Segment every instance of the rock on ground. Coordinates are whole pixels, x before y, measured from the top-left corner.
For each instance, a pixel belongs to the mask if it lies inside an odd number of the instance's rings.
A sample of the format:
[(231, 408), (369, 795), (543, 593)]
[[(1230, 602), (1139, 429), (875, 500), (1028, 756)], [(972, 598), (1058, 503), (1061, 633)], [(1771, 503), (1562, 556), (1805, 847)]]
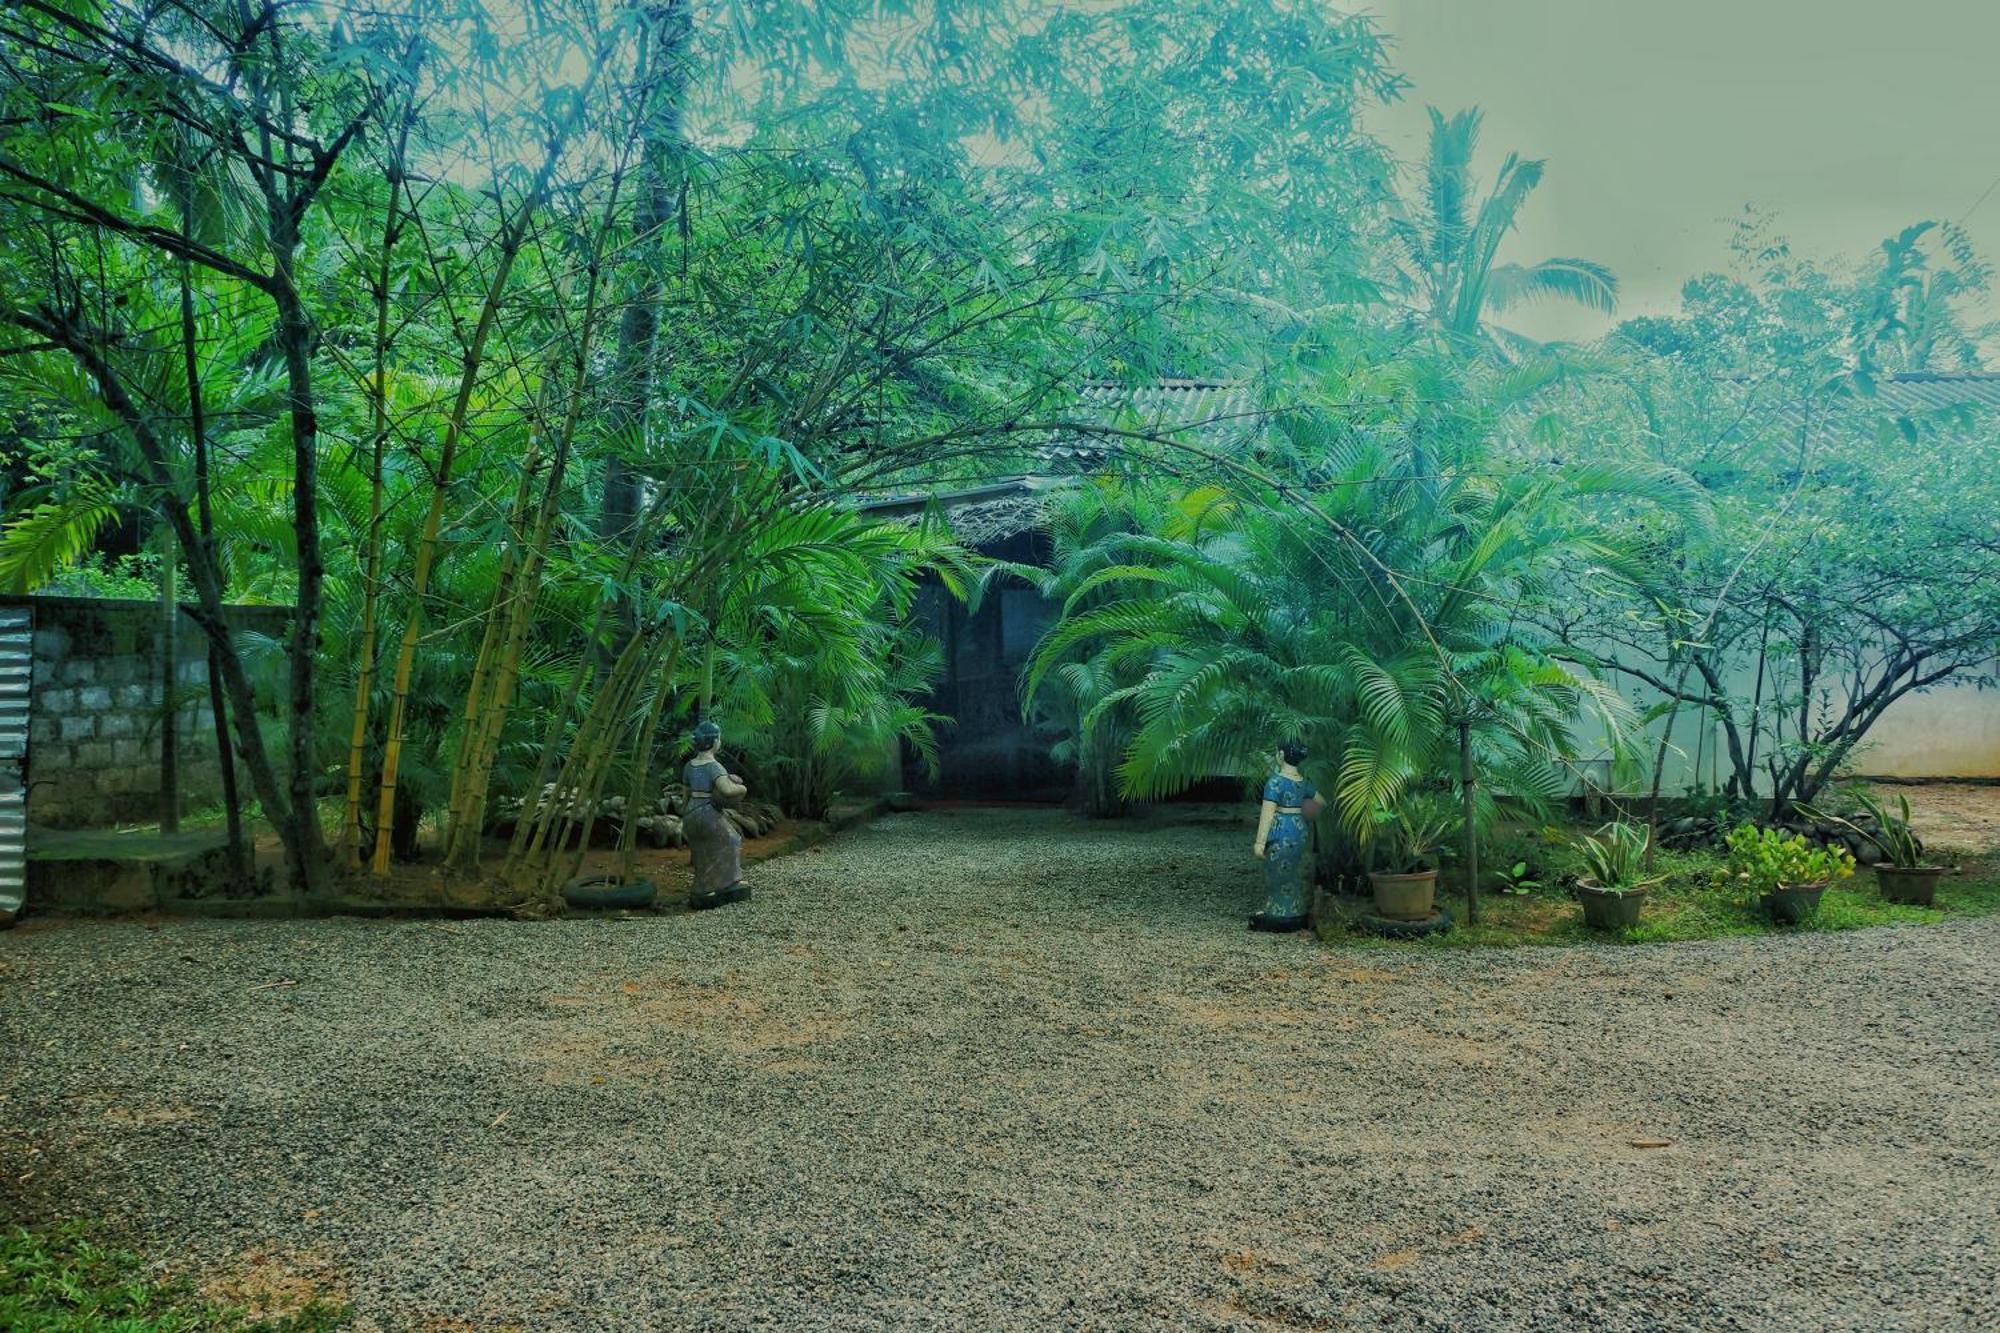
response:
[(1983, 1329), (2000, 1325), (2000, 922), (1682, 945), (1502, 951), (1337, 950), (1242, 929), (1258, 889), (1241, 822), (1085, 823), (1048, 812), (898, 815), (818, 850), (756, 868), (756, 901), (714, 913), (545, 923), (28, 923), (0, 942), (0, 1204), (34, 1217), (97, 1216), (179, 1268), (205, 1276), (255, 1271), (346, 1296), (363, 1328), (702, 1329), (1230, 1328)]

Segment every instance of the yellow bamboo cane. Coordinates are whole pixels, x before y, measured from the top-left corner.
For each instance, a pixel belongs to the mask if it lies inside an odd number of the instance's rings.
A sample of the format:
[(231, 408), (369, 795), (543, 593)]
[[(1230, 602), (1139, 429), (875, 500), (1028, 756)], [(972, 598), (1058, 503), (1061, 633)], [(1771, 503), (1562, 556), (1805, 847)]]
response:
[(370, 869), (376, 877), (386, 877), (390, 866), (394, 803), (412, 671), (423, 623), (423, 604), (436, 555), (451, 473), (484, 356), (485, 346), (498, 317), (511, 271), (526, 238), (532, 218), (545, 199), (570, 126), (574, 123), (599, 72), (594, 65), (581, 92), (574, 100), (566, 123), (551, 135), (543, 162), (529, 191), (502, 234), (499, 258), (471, 340), (466, 349), (458, 390), (446, 429), (413, 571), (410, 608), (399, 647), (390, 715), (385, 741), (376, 840)]
[(414, 103), (403, 119), (393, 160), (399, 166), (391, 177), (380, 258), (375, 276), (376, 324), (374, 334), (374, 366), (368, 385), (371, 421), (370, 506), (364, 563), (361, 630), (347, 768), (347, 789), (336, 859), (341, 869), (350, 873), (360, 870), (360, 818), (370, 700), (375, 668), (378, 602), (382, 560), (384, 496), (383, 457), (388, 430), (387, 371), (392, 255), (399, 232), (398, 201), (403, 186), (400, 167), (414, 113)]
[(672, 680), (680, 657), (680, 641), (677, 636), (668, 654), (645, 720), (638, 733), (633, 763), (633, 777), (628, 792), (620, 844), (620, 882), (629, 882), (634, 874), (637, 850), (637, 817), (635, 813), (650, 787), (651, 759), (664, 705), (672, 692)]

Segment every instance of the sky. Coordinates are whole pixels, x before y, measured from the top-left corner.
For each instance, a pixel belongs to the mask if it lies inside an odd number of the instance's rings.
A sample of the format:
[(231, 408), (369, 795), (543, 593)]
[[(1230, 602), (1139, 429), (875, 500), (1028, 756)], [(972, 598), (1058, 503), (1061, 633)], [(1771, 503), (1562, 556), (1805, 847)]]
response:
[[(1986, 257), (2000, 260), (2000, 188), (1981, 198), (2000, 176), (2000, 0), (1366, 0), (1394, 40), (1392, 60), (1413, 83), (1401, 103), (1373, 112), (1372, 127), (1405, 162), (1422, 160), (1429, 102), (1448, 112), (1475, 104), (1486, 112), (1478, 170), (1488, 183), (1508, 150), (1548, 160), (1547, 175), (1501, 258), (1529, 262), (1552, 256), (1588, 257), (1610, 265), (1622, 281), (1621, 315), (1672, 311), (1685, 278), (1724, 266), (1730, 223), (1749, 204), (1768, 211), (1798, 251), (1819, 256), (1858, 256), (1914, 220), (1962, 220)], [(1536, 337), (1588, 338), (1610, 322), (1587, 312), (1545, 306), (1509, 315), (1508, 323)]]

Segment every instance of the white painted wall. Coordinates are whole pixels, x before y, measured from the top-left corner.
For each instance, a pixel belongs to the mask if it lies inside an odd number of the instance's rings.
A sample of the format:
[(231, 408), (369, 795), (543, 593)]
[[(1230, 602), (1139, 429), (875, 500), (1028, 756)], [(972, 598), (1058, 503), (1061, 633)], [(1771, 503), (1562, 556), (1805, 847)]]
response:
[(1869, 775), (1904, 777), (1967, 777), (2000, 778), (2000, 688), (1979, 688), (1971, 683), (1953, 683), (1928, 692), (1906, 696), (1892, 705), (1868, 739), (1873, 743), (1855, 764), (1856, 770)]
[[(1904, 696), (1889, 707), (1848, 765), (1858, 775), (1906, 778), (2000, 778), (2000, 661), (1994, 662), (1982, 688), (1980, 679), (1968, 678)], [(1661, 791), (1680, 795), (1697, 781), (1712, 791), (1730, 774), (1722, 729), (1707, 711), (1683, 704), (1676, 718)], [(1646, 685), (1621, 676), (1612, 677), (1637, 716), (1654, 707), (1662, 697)], [(1641, 748), (1648, 765), (1656, 752), (1665, 722), (1662, 718), (1645, 727)], [(1749, 700), (1754, 680), (1746, 670), (1730, 683), (1738, 699)], [(1581, 745), (1580, 750), (1598, 765), (1592, 779), (1601, 783), (1606, 750)], [(1650, 774), (1616, 784), (1636, 795), (1650, 787)], [(1591, 733), (1589, 723), (1577, 729), (1580, 741)], [(1760, 756), (1770, 743), (1768, 736), (1758, 744)]]

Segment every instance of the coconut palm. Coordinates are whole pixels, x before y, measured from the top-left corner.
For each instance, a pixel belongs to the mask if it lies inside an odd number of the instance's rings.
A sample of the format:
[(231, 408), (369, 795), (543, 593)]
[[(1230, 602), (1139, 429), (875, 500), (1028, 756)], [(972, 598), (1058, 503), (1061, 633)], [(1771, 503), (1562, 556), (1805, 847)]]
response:
[(1537, 299), (1560, 299), (1608, 314), (1616, 308), (1617, 279), (1606, 266), (1581, 258), (1551, 258), (1532, 265), (1497, 262), (1498, 250), (1543, 176), (1544, 161), (1508, 153), (1486, 198), (1475, 202), (1473, 166), (1483, 114), (1475, 107), (1449, 116), (1429, 107), (1431, 126), (1421, 191), (1391, 224), (1410, 262), (1404, 283), (1424, 322), (1454, 339), (1519, 346), (1527, 340), (1488, 324), (1488, 316)]

